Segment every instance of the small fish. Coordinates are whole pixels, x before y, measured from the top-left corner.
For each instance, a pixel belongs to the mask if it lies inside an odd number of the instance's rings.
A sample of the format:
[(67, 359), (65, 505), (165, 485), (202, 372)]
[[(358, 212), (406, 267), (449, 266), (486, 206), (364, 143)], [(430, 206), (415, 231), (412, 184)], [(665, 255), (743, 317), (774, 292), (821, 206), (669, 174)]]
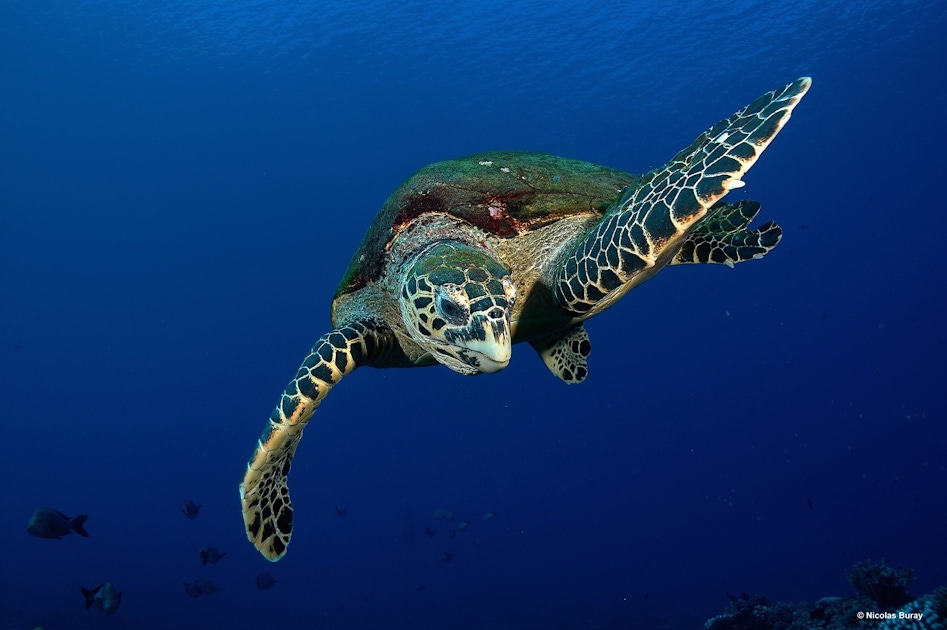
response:
[(454, 513), (450, 511), (442, 509), (436, 509), (434, 514), (434, 518), (440, 520), (452, 520), (454, 517)]
[(814, 510), (814, 504), (812, 499), (811, 498), (808, 498), (806, 499), (807, 503), (808, 506), (811, 512), (812, 511)]
[(432, 538), (436, 533), (436, 529), (429, 527), (428, 526), (425, 530), (425, 534), (428, 538)]
[(262, 590), (266, 590), (270, 588), (277, 583), (276, 578), (271, 575), (267, 573), (260, 573), (256, 578), (255, 582), (257, 587)]
[(457, 529), (462, 532), (462, 531), (466, 531), (469, 527), (471, 523), (470, 519), (465, 519), (459, 523)]
[(206, 566), (208, 563), (212, 564), (216, 564), (226, 555), (226, 552), (221, 552), (211, 545), (206, 550), (202, 549), (200, 551), (200, 555), (202, 563), (202, 566)]
[(347, 506), (343, 506), (335, 505), (335, 510), (338, 516), (343, 517), (347, 514), (348, 509)]
[(122, 593), (117, 592), (110, 580), (91, 590), (80, 586), (80, 589), (85, 598), (85, 609), (87, 610), (94, 605), (104, 612), (108, 615), (112, 615), (118, 610), (121, 600)]
[(189, 519), (194, 519), (198, 517), (199, 511), (202, 506), (195, 503), (188, 499), (184, 499), (184, 508), (180, 511)]
[(206, 578), (202, 578), (190, 583), (183, 583), (185, 591), (189, 596), (197, 598), (205, 595), (217, 593), (221, 588), (212, 580)]
[(482, 521), (487, 521), (492, 519), (496, 517), (498, 515), (494, 512), (488, 512), (482, 517)]
[(88, 515), (81, 514), (73, 519), (58, 511), (48, 508), (40, 508), (34, 512), (26, 529), (28, 533), (41, 538), (52, 539), (58, 539), (73, 532), (83, 537), (89, 537), (83, 527)]

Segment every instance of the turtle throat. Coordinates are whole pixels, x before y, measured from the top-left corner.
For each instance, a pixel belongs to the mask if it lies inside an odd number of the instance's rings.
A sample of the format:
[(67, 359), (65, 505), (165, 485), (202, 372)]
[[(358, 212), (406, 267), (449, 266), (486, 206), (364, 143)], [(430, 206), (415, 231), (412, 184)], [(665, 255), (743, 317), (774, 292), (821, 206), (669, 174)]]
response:
[(512, 346), (510, 315), (515, 299), (515, 287), (508, 271), (486, 250), (456, 241), (445, 240), (435, 242), (415, 255), (407, 267), (402, 286), (399, 303), (404, 323), (413, 340), (436, 360), (455, 371), (465, 374), (495, 372), (506, 367), (510, 359)]

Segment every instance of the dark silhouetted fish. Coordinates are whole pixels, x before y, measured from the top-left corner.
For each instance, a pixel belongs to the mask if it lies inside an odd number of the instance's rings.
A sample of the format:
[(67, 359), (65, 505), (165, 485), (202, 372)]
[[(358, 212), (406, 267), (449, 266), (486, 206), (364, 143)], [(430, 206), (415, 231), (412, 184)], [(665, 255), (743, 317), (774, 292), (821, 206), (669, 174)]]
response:
[(106, 615), (111, 615), (117, 611), (120, 604), (122, 593), (117, 592), (110, 581), (107, 581), (92, 590), (79, 586), (85, 598), (85, 609), (87, 610), (94, 605), (108, 614)]
[(226, 552), (221, 552), (211, 545), (205, 550), (200, 550), (200, 555), (202, 563), (202, 566), (208, 564), (216, 564), (226, 555)]
[(217, 593), (221, 588), (212, 580), (206, 578), (202, 578), (190, 583), (182, 583), (187, 594), (192, 597), (199, 597), (205, 595)]
[(341, 517), (344, 517), (346, 514), (348, 509), (347, 506), (343, 506), (335, 505), (335, 510), (337, 514)]
[(263, 590), (267, 590), (277, 583), (276, 578), (271, 575), (267, 573), (260, 573), (256, 578), (256, 585), (259, 589)]
[(73, 519), (58, 511), (48, 508), (40, 508), (34, 512), (26, 529), (28, 533), (41, 538), (58, 539), (73, 532), (83, 537), (89, 537), (83, 527), (88, 515), (81, 514)]
[(189, 519), (194, 519), (198, 517), (199, 511), (202, 506), (195, 503), (188, 499), (184, 499), (184, 508), (180, 511)]

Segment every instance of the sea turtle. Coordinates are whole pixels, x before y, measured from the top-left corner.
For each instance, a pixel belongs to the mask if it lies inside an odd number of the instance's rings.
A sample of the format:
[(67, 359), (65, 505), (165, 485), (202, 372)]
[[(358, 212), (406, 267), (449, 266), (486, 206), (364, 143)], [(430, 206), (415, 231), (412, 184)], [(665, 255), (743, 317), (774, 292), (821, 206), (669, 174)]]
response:
[(708, 263), (730, 265), (763, 256), (778, 244), (782, 232), (774, 222), (749, 230), (760, 206), (755, 201), (722, 202), (789, 119), (791, 113), (811, 84), (805, 77), (769, 93), (709, 129), (665, 165), (641, 176), (580, 161), (531, 152), (491, 152), (429, 165), (405, 181), (383, 204), (342, 278), (331, 305), (332, 330), (320, 337), (283, 393), (251, 457), (239, 491), (248, 538), (266, 558), (275, 561), (285, 554), (294, 523), (286, 476), (306, 423), (334, 385), (359, 366), (402, 367), (442, 364), (464, 375), (498, 371), (509, 363), (512, 344), (528, 340), (553, 374), (569, 384), (585, 379), (590, 345), (583, 323), (668, 264)]

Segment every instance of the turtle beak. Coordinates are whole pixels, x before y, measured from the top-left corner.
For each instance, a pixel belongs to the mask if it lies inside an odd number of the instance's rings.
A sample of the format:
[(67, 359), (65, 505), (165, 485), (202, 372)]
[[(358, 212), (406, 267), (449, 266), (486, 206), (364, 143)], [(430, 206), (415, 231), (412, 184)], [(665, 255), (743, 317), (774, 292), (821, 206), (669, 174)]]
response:
[(481, 321), (474, 323), (482, 327), (483, 333), (482, 339), (475, 338), (467, 341), (465, 345), (471, 351), (476, 354), (479, 361), (478, 372), (491, 373), (496, 372), (506, 367), (511, 359), (512, 345), (509, 320), (501, 308), (494, 308), (487, 313), (476, 317)]

